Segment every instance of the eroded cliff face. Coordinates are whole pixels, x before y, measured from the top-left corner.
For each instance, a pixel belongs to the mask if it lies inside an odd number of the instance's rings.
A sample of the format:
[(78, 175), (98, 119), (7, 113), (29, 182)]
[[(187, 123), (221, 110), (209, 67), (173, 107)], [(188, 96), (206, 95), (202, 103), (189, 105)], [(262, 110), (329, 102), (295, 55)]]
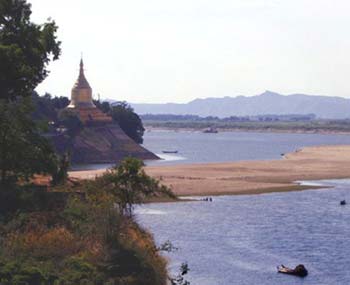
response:
[(53, 141), (58, 152), (63, 153), (69, 151), (71, 156), (71, 162), (74, 164), (110, 163), (118, 163), (127, 157), (132, 157), (144, 160), (160, 159), (156, 155), (136, 143), (123, 132), (119, 125), (115, 123), (90, 126), (85, 126), (83, 130), (73, 138), (67, 138), (62, 135), (54, 137)]

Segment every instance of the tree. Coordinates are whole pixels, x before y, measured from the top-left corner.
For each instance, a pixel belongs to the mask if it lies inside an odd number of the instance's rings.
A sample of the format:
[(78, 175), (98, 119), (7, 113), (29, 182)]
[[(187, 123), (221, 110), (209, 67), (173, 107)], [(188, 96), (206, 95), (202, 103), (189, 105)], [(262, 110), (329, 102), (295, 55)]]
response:
[(64, 109), (69, 103), (69, 99), (66, 97), (54, 97), (49, 94), (50, 93), (46, 93), (42, 96), (39, 96), (35, 90), (32, 95), (32, 100), (34, 107), (34, 111), (32, 115), (32, 118), (37, 121), (44, 121), (48, 122), (50, 121), (54, 121), (54, 122), (58, 120), (58, 115), (60, 110)]
[(67, 129), (67, 133), (70, 138), (74, 138), (83, 128), (83, 124), (76, 113), (72, 110), (69, 110), (65, 109), (61, 111), (59, 115), (59, 119), (58, 123), (62, 125)]
[(142, 161), (134, 158), (127, 158), (122, 161), (120, 165), (113, 168), (108, 171), (102, 176), (96, 179), (96, 182), (103, 188), (113, 195), (117, 203), (122, 214), (129, 216), (132, 216), (133, 205), (144, 202), (146, 197), (161, 195), (166, 195), (175, 199), (175, 195), (165, 186), (159, 184), (159, 181), (147, 175), (143, 169), (144, 165)]
[(56, 38), (57, 27), (54, 21), (50, 20), (42, 25), (35, 24), (30, 21), (31, 9), (31, 5), (24, 0), (0, 0), (0, 98), (7, 101), (14, 100), (19, 96), (30, 96), (37, 85), (43, 81), (48, 74), (47, 66), (52, 56), (53, 60), (58, 59), (60, 52), (60, 43)]
[(94, 103), (97, 107), (98, 108), (103, 112), (109, 114), (111, 110), (111, 107), (109, 103), (110, 102), (104, 101), (102, 103), (98, 100), (94, 100)]
[(40, 130), (30, 117), (33, 110), (30, 97), (34, 89), (48, 74), (47, 65), (51, 59), (58, 59), (60, 52), (60, 42), (56, 40), (57, 27), (54, 21), (49, 21), (41, 25), (34, 24), (30, 21), (31, 5), (24, 0), (0, 0), (0, 128), (0, 184), (6, 184), (22, 178), (27, 179), (36, 173), (49, 173), (54, 167), (55, 155), (51, 146), (45, 138), (40, 135)]
[(134, 111), (132, 107), (125, 102), (118, 102), (112, 105), (110, 113), (114, 121), (118, 122), (118, 123), (124, 132), (137, 143), (143, 144), (143, 135), (145, 130), (143, 126), (142, 122), (140, 118)]
[(67, 181), (68, 177), (68, 172), (70, 164), (69, 158), (69, 154), (67, 153), (66, 153), (61, 156), (62, 157), (56, 156), (55, 166), (52, 172), (52, 180), (51, 184), (54, 186), (60, 185), (65, 183)]
[(95, 100), (94, 103), (101, 111), (112, 116), (113, 121), (117, 122), (123, 131), (132, 139), (137, 143), (142, 144), (143, 142), (143, 135), (145, 130), (143, 126), (142, 121), (139, 116), (135, 113), (133, 109), (128, 103), (124, 102), (116, 102), (112, 104), (106, 101), (102, 102)]
[(36, 125), (31, 119), (31, 110), (30, 97), (20, 101), (8, 103), (0, 102), (0, 185), (15, 183), (19, 179), (29, 179), (33, 174), (40, 173), (50, 173), (55, 167), (55, 155), (53, 150), (47, 139), (41, 136), (40, 131)]

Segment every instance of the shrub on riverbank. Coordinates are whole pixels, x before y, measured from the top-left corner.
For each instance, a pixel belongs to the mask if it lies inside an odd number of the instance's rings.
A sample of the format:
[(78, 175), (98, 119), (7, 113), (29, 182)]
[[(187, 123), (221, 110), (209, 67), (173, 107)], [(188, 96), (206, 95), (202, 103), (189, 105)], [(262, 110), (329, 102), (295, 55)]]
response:
[[(125, 191), (123, 187), (118, 188), (119, 178), (117, 169), (108, 172), (108, 177), (115, 176), (113, 180), (115, 188), (104, 187), (101, 181), (105, 181), (103, 177), (94, 181), (86, 181), (77, 186), (60, 186), (59, 190), (72, 191), (72, 194), (62, 193), (66, 199), (48, 209), (45, 204), (41, 205), (35, 194), (27, 195), (19, 191), (13, 201), (19, 201), (17, 211), (11, 210), (11, 214), (2, 213), (0, 221), (0, 284), (20, 284), (54, 284), (54, 282), (65, 282), (61, 284), (84, 284), (80, 282), (88, 281), (92, 284), (124, 284), (165, 285), (167, 280), (166, 262), (159, 254), (151, 235), (137, 225), (129, 211), (127, 215), (116, 205), (125, 205), (119, 201), (124, 195), (118, 195), (118, 191)], [(164, 187), (146, 177), (151, 183), (146, 196), (164, 194)], [(133, 179), (145, 178), (140, 164), (129, 162), (136, 167), (133, 177), (128, 178), (129, 183)], [(58, 192), (45, 193), (54, 199)], [(143, 201), (143, 194), (137, 199), (138, 203)], [(124, 171), (128, 171), (128, 164), (124, 164)], [(21, 207), (26, 203), (34, 207)], [(84, 192), (77, 196), (77, 189)], [(142, 179), (137, 181), (141, 183)]]

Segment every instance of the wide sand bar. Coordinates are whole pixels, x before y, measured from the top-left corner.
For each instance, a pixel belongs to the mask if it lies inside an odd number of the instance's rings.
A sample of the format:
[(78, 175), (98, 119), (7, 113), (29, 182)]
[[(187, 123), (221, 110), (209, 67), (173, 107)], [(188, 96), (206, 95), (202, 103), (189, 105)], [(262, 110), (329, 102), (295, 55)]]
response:
[[(314, 180), (344, 178), (350, 178), (350, 146), (320, 146), (318, 147), (307, 147), (290, 154), (285, 155), (282, 160), (258, 161), (244, 161), (224, 163), (215, 163), (165, 166), (150, 166), (146, 167), (146, 172), (150, 175), (156, 178), (161, 179), (163, 184), (170, 186), (177, 195), (185, 196), (204, 195), (239, 194), (250, 194), (310, 189), (314, 187), (307, 187), (298, 185), (295, 181), (304, 180)], [(91, 171), (80, 171), (70, 172), (70, 177), (85, 179), (94, 177), (101, 174), (104, 170), (95, 170)]]

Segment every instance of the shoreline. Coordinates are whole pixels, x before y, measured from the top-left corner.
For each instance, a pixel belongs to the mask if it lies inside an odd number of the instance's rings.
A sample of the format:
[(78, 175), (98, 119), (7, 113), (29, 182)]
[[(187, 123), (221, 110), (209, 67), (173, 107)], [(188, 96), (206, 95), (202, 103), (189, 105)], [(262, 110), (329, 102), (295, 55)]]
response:
[[(262, 128), (253, 129), (249, 128), (222, 128), (218, 127), (217, 129), (219, 133), (222, 132), (239, 132), (260, 133), (264, 133), (297, 134), (308, 134), (341, 135), (350, 135), (350, 131), (341, 131), (327, 130), (321, 129), (319, 130), (315, 129), (307, 131), (300, 129), (278, 129), (270, 128), (266, 129)], [(149, 126), (145, 125), (146, 132), (159, 131), (185, 132), (197, 132), (202, 133), (204, 129), (198, 128), (191, 128), (181, 127), (177, 128), (167, 127), (157, 127)]]
[[(272, 188), (274, 187), (268, 188), (246, 190), (231, 192), (215, 192), (211, 193), (209, 192), (206, 194), (204, 196), (213, 196), (211, 197), (220, 196), (251, 195), (255, 195), (264, 194), (275, 193), (292, 192), (296, 192), (310, 190), (315, 190), (326, 189), (332, 188), (332, 186), (326, 187), (328, 186), (319, 186), (295, 185), (291, 185), (289, 186), (280, 187)], [(188, 197), (203, 197), (203, 196), (203, 195), (196, 196), (188, 195), (187, 195), (180, 196), (185, 198)], [(181, 199), (178, 201), (187, 201), (187, 199), (183, 199), (179, 198)]]
[[(341, 179), (350, 178), (350, 145), (336, 146), (326, 146), (306, 147), (295, 152), (286, 154), (282, 159), (276, 160), (243, 161), (219, 163), (193, 164), (153, 166), (146, 166), (145, 170), (147, 174), (160, 180), (162, 184), (170, 187), (177, 196), (204, 196), (227, 195), (244, 195), (280, 192), (309, 190), (325, 188), (324, 186), (303, 185), (299, 185), (297, 181), (319, 180), (330, 179)], [(99, 170), (76, 171), (68, 173), (71, 177), (79, 179), (92, 179), (98, 175), (101, 175), (105, 170), (101, 169)]]
[(350, 177), (350, 146), (318, 146), (316, 147), (307, 147), (292, 153), (286, 154), (284, 158), (280, 160), (252, 161), (244, 161), (228, 163), (219, 163), (190, 165), (162, 166), (164, 167), (152, 166), (146, 168), (147, 173), (159, 179), (160, 177), (164, 184), (171, 187), (177, 195), (184, 196), (209, 195), (232, 195), (255, 194), (278, 192), (307, 190), (325, 188), (318, 186), (299, 185), (296, 181), (301, 181), (331, 179), (342, 179)]

